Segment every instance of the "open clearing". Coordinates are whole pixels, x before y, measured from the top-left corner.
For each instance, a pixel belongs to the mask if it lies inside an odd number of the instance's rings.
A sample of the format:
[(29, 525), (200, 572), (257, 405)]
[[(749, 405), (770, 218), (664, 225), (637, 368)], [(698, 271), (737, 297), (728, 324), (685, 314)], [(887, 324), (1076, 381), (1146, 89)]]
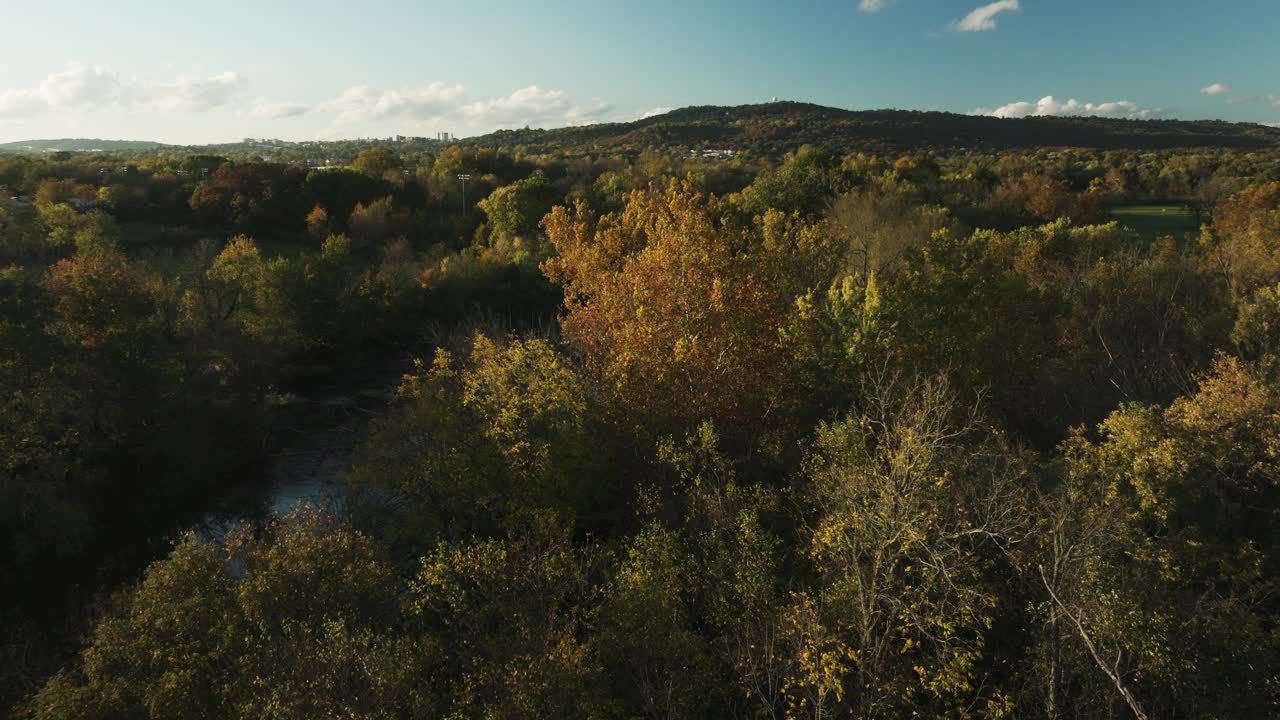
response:
[(1186, 233), (1196, 233), (1199, 229), (1194, 213), (1189, 207), (1178, 205), (1128, 205), (1112, 207), (1107, 212), (1107, 217), (1135, 230), (1144, 238), (1150, 240), (1165, 236), (1170, 236), (1184, 240)]

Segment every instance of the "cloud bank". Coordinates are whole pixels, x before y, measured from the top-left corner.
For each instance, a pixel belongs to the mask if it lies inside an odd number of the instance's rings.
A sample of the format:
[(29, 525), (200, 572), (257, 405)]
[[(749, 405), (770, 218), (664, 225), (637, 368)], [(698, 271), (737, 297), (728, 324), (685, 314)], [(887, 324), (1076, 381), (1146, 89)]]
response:
[(107, 66), (70, 63), (31, 87), (0, 91), (0, 124), (37, 126), (48, 121), (150, 112), (180, 122), (211, 111), (221, 111), (261, 123), (291, 122), (296, 131), (306, 128), (321, 135), (368, 133), (432, 133), (439, 129), (455, 132), (481, 133), (504, 127), (552, 127), (637, 118), (641, 111), (616, 112), (612, 105), (601, 99), (578, 101), (562, 90), (534, 84), (503, 95), (475, 97), (461, 84), (438, 81), (416, 86), (380, 89), (365, 84), (349, 87), (326, 100), (306, 103), (248, 94), (249, 81), (232, 70), (209, 75), (185, 75), (162, 81), (126, 79)]
[(532, 85), (503, 96), (471, 99), (463, 85), (435, 82), (424, 86), (379, 91), (363, 86), (349, 88), (333, 99), (316, 105), (314, 113), (331, 116), (334, 126), (349, 126), (391, 120), (405, 121), (419, 125), (462, 126), (470, 129), (485, 130), (501, 127), (571, 125), (595, 122), (608, 116), (613, 106), (599, 99), (584, 103), (574, 102), (564, 91)]
[(393, 118), (422, 119), (436, 117), (449, 111), (464, 97), (465, 91), (461, 85), (451, 85), (440, 81), (420, 87), (375, 91), (367, 86), (357, 86), (349, 88), (333, 99), (320, 104), (314, 109), (321, 113), (333, 113), (337, 124), (352, 124)]
[(1021, 118), (1035, 116), (1094, 116), (1114, 118), (1139, 119), (1158, 117), (1163, 111), (1158, 108), (1144, 108), (1129, 100), (1123, 100), (1099, 103), (1082, 102), (1073, 98), (1062, 102), (1051, 96), (1046, 96), (1035, 102), (1023, 101), (1013, 102), (994, 109), (979, 108), (972, 114), (1008, 118)]
[(225, 72), (205, 77), (184, 76), (168, 82), (157, 82), (121, 79), (119, 74), (106, 67), (71, 62), (61, 70), (51, 73), (35, 88), (10, 90), (0, 93), (0, 115), (29, 116), (57, 110), (114, 108), (132, 111), (173, 112), (201, 112), (231, 104), (246, 86), (244, 78), (233, 72)]
[(1229, 86), (1221, 83), (1214, 83), (1206, 87), (1200, 89), (1200, 93), (1211, 96), (1216, 96), (1230, 92)]
[(672, 107), (660, 106), (643, 111), (628, 118), (631, 120), (642, 120), (672, 112), (675, 108)]

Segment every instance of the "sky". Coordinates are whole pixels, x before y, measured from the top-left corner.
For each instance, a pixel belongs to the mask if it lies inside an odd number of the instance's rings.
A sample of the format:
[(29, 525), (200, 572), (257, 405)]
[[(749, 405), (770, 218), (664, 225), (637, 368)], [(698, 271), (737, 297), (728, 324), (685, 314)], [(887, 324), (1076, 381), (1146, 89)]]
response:
[(203, 3), (144, 0), (5, 3), (0, 49), (0, 142), (65, 137), (147, 140), (187, 144), (266, 138), (304, 140), (451, 133), (462, 138), (504, 127), (548, 127), (631, 120), (682, 106), (796, 100), (851, 109), (898, 108), (1018, 116), (1041, 114), (1200, 119), (1280, 123), (1280, 0), (735, 0), (501, 0), (437, 2), (418, 0), (311, 0), (304, 2), (225, 0)]

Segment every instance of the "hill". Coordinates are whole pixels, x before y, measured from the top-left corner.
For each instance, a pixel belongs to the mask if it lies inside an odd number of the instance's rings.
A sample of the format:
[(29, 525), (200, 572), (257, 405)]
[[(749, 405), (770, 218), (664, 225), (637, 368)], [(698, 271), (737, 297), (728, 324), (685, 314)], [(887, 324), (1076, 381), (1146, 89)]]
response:
[(149, 141), (109, 140), (98, 139), (67, 138), (61, 139), (27, 140), (0, 144), (0, 152), (19, 153), (115, 151), (137, 151), (158, 150), (176, 147), (161, 143)]
[(1165, 149), (1203, 147), (1249, 150), (1280, 149), (1280, 129), (1259, 125), (1220, 121), (1128, 120), (1092, 117), (1041, 117), (1010, 119), (949, 113), (894, 110), (852, 111), (792, 101), (732, 107), (703, 106), (690, 107), (628, 123), (615, 123), (547, 130), (505, 130), (461, 141), (470, 146), (522, 146), (530, 152), (570, 151), (611, 152), (677, 147), (731, 149), (776, 155), (809, 143), (845, 152), (860, 150), (967, 149), (1013, 149), (1043, 147), (1074, 147), (1104, 149)]
[[(755, 105), (689, 107), (634, 121), (550, 129), (503, 130), (455, 141), (463, 146), (519, 148), (528, 153), (599, 154), (636, 154), (644, 150), (716, 149), (742, 151), (763, 155), (780, 155), (807, 144), (846, 153), (857, 151), (898, 152), (918, 150), (1009, 150), (1051, 147), (1146, 150), (1193, 148), (1280, 151), (1280, 128), (1222, 121), (1130, 120), (1094, 117), (1040, 117), (1009, 119), (951, 113), (898, 110), (853, 111), (797, 102), (779, 102)], [(153, 152), (208, 153), (234, 158), (251, 157), (280, 162), (306, 162), (318, 157), (343, 164), (365, 147), (397, 145), (402, 152), (439, 151), (440, 140), (417, 137), (327, 141), (248, 140), (218, 145), (181, 146), (145, 141), (78, 139), (34, 140), (0, 144), (0, 153), (103, 152), (146, 154)]]

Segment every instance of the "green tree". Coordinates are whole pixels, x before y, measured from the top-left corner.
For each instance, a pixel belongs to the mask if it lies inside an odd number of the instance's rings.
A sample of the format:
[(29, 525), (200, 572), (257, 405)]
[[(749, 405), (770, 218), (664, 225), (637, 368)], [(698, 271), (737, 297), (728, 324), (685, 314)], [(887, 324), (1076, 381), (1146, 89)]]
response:
[(691, 718), (705, 716), (714, 705), (716, 690), (713, 654), (705, 639), (695, 630), (691, 593), (687, 592), (696, 570), (688, 564), (688, 553), (674, 532), (653, 524), (632, 538), (607, 590), (601, 611), (599, 637), (604, 664), (616, 682), (615, 691), (648, 718)]
[(762, 173), (742, 193), (738, 203), (743, 210), (752, 215), (762, 215), (771, 208), (787, 214), (797, 212), (810, 217), (817, 216), (825, 210), (829, 200), (834, 194), (830, 174), (834, 159), (829, 154), (809, 146), (805, 146), (786, 158), (782, 165)]
[(431, 547), (439, 538), (458, 539), (476, 534), (489, 535), (526, 512), (545, 509), (565, 513), (569, 518), (591, 507), (603, 497), (602, 446), (592, 422), (584, 382), (550, 344), (540, 340), (512, 341), (502, 347), (479, 333), (473, 338), (469, 359), (457, 365), (449, 353), (439, 349), (430, 369), (419, 360), (416, 371), (406, 377), (399, 391), (399, 407), (385, 421), (375, 422), (370, 441), (363, 446), (351, 478), (356, 507), (396, 540), (420, 548)]
[(444, 543), (423, 558), (411, 585), (409, 604), (412, 614), (428, 627), (438, 629), (442, 649), (449, 659), (446, 676), (453, 691), (449, 705), (454, 716), (474, 718), (607, 717), (614, 714), (603, 669), (586, 637), (587, 603), (592, 593), (588, 575), (596, 561), (591, 550), (574, 547), (567, 528), (551, 513), (528, 514), (508, 538)]
[(152, 565), (137, 588), (123, 596), (96, 628), (79, 664), (49, 681), (30, 703), (35, 718), (180, 718), (203, 717), (254, 718), (305, 718), (320, 715), (378, 718), (439, 716), (439, 697), (431, 679), (440, 669), (438, 649), (429, 636), (404, 632), (406, 617), (389, 600), (401, 586), (378, 548), (365, 537), (315, 512), (301, 511), (269, 525), (261, 535), (232, 537), (227, 554), (188, 535), (167, 558)]
[(382, 179), (389, 172), (398, 170), (401, 166), (401, 161), (398, 155), (388, 147), (376, 147), (362, 150), (351, 163), (352, 170), (373, 178)]
[(524, 180), (499, 188), (479, 203), (479, 208), (485, 212), (491, 235), (502, 238), (531, 238), (538, 231), (541, 220), (550, 210), (556, 200), (554, 189), (543, 175), (535, 175)]
[[(1041, 569), (1047, 597), (1049, 701), (1056, 706), (1115, 707), (1123, 705), (1156, 718), (1176, 711), (1199, 717), (1274, 714), (1276, 706), (1276, 636), (1269, 630), (1278, 608), (1272, 599), (1280, 531), (1274, 520), (1277, 499), (1274, 471), (1280, 400), (1272, 385), (1237, 360), (1223, 357), (1198, 379), (1198, 389), (1165, 407), (1132, 404), (1119, 409), (1100, 425), (1096, 443), (1078, 433), (1064, 447), (1064, 481), (1055, 495)], [(1077, 695), (1065, 689), (1079, 685)]]
[(995, 666), (988, 652), (994, 618), (1002, 611), (999, 587), (992, 581), (1004, 561), (1002, 550), (1026, 532), (1028, 520), (1024, 491), (1025, 464), (1016, 450), (1009, 449), (999, 435), (981, 426), (942, 380), (902, 381), (894, 375), (872, 376), (864, 393), (867, 411), (818, 428), (814, 445), (804, 464), (804, 498), (810, 517), (806, 530), (807, 551), (819, 578), (816, 594), (796, 593), (787, 621), (789, 644), (799, 653), (783, 686), (793, 714), (816, 717), (837, 714), (868, 716), (912, 713), (962, 717), (968, 708), (987, 706), (991, 713), (1005, 706), (1007, 689), (989, 676)]

